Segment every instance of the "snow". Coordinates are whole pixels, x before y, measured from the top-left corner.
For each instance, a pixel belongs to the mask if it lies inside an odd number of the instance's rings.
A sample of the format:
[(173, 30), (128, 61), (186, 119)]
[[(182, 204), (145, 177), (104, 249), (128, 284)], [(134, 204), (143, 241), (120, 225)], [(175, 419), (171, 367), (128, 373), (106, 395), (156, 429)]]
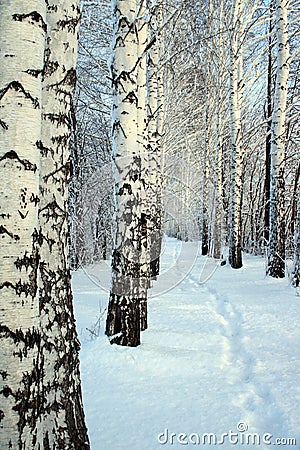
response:
[[(73, 288), (78, 331), (82, 344), (80, 356), (84, 403), (92, 450), (154, 450), (162, 448), (180, 448), (189, 447), (225, 449), (256, 449), (281, 448), (300, 449), (299, 409), (300, 403), (299, 300), (286, 280), (276, 280), (265, 277), (265, 263), (262, 258), (244, 255), (244, 268), (235, 271), (227, 265), (220, 267), (212, 260), (199, 255), (197, 243), (182, 243), (167, 237), (162, 254), (162, 274), (153, 288), (149, 306), (149, 329), (143, 333), (141, 347), (127, 348), (109, 344), (104, 332), (109, 283), (109, 261), (73, 273)], [(282, 439), (281, 445), (277, 445), (276, 438)], [(97, 337), (86, 329), (93, 330)]]

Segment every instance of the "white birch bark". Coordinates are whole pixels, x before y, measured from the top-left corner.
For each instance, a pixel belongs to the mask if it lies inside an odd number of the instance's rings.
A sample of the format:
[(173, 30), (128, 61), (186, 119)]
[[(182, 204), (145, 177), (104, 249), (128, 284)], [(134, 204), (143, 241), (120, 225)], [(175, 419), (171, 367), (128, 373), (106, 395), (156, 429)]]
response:
[(147, 5), (151, 15), (149, 27), (150, 41), (151, 47), (147, 56), (147, 120), (148, 142), (148, 151), (150, 180), (149, 193), (149, 222), (150, 270), (152, 279), (156, 279), (159, 273), (159, 258), (161, 246), (161, 237), (162, 197), (161, 151), (162, 119), (163, 113), (162, 109), (163, 95), (162, 69), (159, 67), (160, 63), (160, 49), (162, 45), (162, 37), (159, 30), (162, 20), (162, 6), (160, 1), (154, 1), (150, 0)]
[(2, 449), (34, 449), (41, 448), (43, 444), (41, 435), (32, 433), (32, 426), (42, 407), (37, 384), (37, 378), (39, 374), (39, 351), (41, 340), (39, 329), (38, 268), (39, 257), (37, 245), (38, 209), (39, 193), (38, 188), (39, 154), (36, 142), (40, 139), (41, 127), (41, 75), (43, 68), (46, 12), (44, 0), (0, 0), (0, 45), (1, 49), (0, 72), (0, 133), (1, 145), (0, 149), (1, 239), (1, 278), (0, 282), (1, 302), (0, 334), (1, 338), (0, 403), (0, 440)]
[(270, 197), (270, 224), (267, 273), (271, 276), (277, 278), (283, 278), (285, 275), (285, 180), (284, 176), (285, 168), (285, 152), (286, 118), (287, 96), (288, 87), (289, 69), (288, 12), (288, 1), (284, 0), (276, 0), (275, 6), (276, 12), (277, 64), (276, 81), (271, 128), (271, 174)]
[(241, 115), (242, 90), (241, 86), (242, 82), (242, 73), (243, 67), (240, 30), (241, 19), (241, 4), (240, 0), (233, 0), (232, 23), (232, 27), (230, 39), (230, 109), (231, 135), (231, 167), (230, 190), (230, 224), (229, 247), (229, 262), (233, 268), (238, 268), (242, 267), (242, 230), (241, 219), (242, 197), (242, 138)]
[(221, 129), (222, 107), (221, 102), (219, 96), (218, 100), (216, 116), (216, 142), (215, 165), (216, 172), (215, 177), (215, 211), (214, 216), (213, 231), (212, 256), (217, 259), (220, 259), (222, 255), (222, 216), (223, 218), (222, 209), (222, 192), (223, 188), (222, 173), (223, 149)]
[(137, 96), (138, 100), (137, 115), (137, 134), (139, 150), (139, 154), (141, 159), (141, 170), (140, 179), (141, 183), (140, 200), (141, 201), (139, 214), (141, 223), (140, 226), (140, 283), (140, 309), (141, 331), (146, 330), (148, 326), (147, 315), (147, 290), (150, 285), (150, 256), (149, 227), (149, 192), (151, 185), (151, 181), (149, 175), (149, 161), (147, 148), (148, 144), (147, 127), (147, 97), (146, 93), (147, 85), (147, 66), (146, 61), (147, 57), (148, 37), (148, 20), (147, 15), (146, 0), (140, 0), (136, 25), (138, 41), (138, 58), (139, 62), (137, 66)]
[(45, 53), (45, 65), (43, 75), (42, 108), (42, 127), (41, 138), (38, 144), (40, 151), (40, 191), (39, 214), (40, 274), (40, 312), (42, 343), (41, 354), (41, 371), (40, 388), (43, 404), (40, 421), (37, 426), (42, 434), (45, 448), (53, 450), (57, 448), (72, 449), (88, 449), (89, 446), (83, 411), (79, 371), (79, 341), (76, 332), (70, 278), (69, 255), (68, 241), (69, 237), (67, 212), (68, 206), (68, 187), (70, 176), (71, 107), (76, 77), (75, 71), (77, 55), (78, 28), (80, 15), (79, 0), (47, 0), (47, 35)]
[(113, 59), (111, 69), (114, 92), (112, 118), (112, 130), (113, 152), (115, 163), (115, 195), (116, 209), (114, 245), (112, 259), (112, 282), (106, 327), (106, 333), (110, 338), (110, 342), (126, 346), (136, 346), (140, 344), (140, 310), (141, 282), (140, 273), (141, 229), (142, 225), (141, 214), (141, 171), (142, 167), (140, 149), (138, 142), (138, 76), (139, 52), (137, 24), (138, 8), (138, 0), (115, 0), (113, 4), (114, 32), (114, 40)]
[(222, 230), (223, 208), (222, 200), (223, 192), (223, 143), (224, 113), (224, 102), (222, 94), (225, 81), (224, 72), (225, 58), (223, 34), (224, 32), (224, 22), (223, 2), (214, 6), (218, 8), (217, 19), (217, 24), (216, 28), (217, 34), (217, 50), (216, 73), (216, 82), (217, 88), (216, 97), (216, 120), (215, 149), (215, 206), (212, 236), (213, 234), (213, 241), (211, 247), (211, 254), (214, 258), (219, 259), (222, 257)]
[(208, 255), (209, 251), (209, 216), (208, 207), (209, 191), (208, 187), (209, 175), (209, 119), (209, 105), (208, 90), (206, 89), (205, 97), (204, 124), (203, 149), (203, 176), (202, 199), (202, 227), (201, 231), (202, 239), (202, 256)]
[(291, 279), (292, 285), (296, 290), (297, 295), (300, 295), (300, 196), (298, 196), (297, 210), (296, 225), (295, 235), (294, 246), (294, 262)]

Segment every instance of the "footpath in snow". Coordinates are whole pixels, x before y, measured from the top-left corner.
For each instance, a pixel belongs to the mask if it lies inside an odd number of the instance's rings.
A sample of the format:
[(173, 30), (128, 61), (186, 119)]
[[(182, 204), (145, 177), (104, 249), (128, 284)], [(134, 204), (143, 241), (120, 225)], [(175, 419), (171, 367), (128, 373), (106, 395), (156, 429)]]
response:
[(92, 450), (145, 450), (191, 448), (239, 449), (266, 449), (273, 448), (300, 449), (300, 299), (288, 285), (288, 280), (275, 280), (265, 277), (264, 259), (257, 257), (245, 256), (243, 269), (234, 270), (227, 266), (216, 266), (213, 260), (198, 256), (198, 243), (184, 243), (167, 238), (162, 255), (161, 275), (152, 290), (149, 302), (149, 329), (142, 334), (142, 346), (135, 348), (126, 348), (110, 345), (104, 335), (106, 306), (108, 301), (109, 273), (109, 261), (73, 273), (73, 288), (78, 331), (82, 346), (80, 358), (85, 409)]

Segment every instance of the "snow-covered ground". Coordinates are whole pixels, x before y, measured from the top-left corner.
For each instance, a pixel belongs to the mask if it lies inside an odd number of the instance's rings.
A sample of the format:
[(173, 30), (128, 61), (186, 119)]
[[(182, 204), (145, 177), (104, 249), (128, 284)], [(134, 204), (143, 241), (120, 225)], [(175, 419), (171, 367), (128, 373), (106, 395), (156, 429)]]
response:
[(149, 307), (149, 329), (142, 334), (142, 346), (135, 348), (126, 348), (110, 345), (104, 335), (105, 313), (108, 297), (106, 290), (109, 285), (109, 262), (73, 273), (73, 287), (78, 331), (82, 343), (81, 368), (85, 409), (92, 450), (150, 450), (173, 448), (257, 449), (279, 448), (300, 449), (300, 299), (288, 285), (288, 281), (265, 278), (264, 259), (256, 257), (245, 256), (243, 269), (233, 270), (228, 265), (216, 267), (214, 261), (199, 256), (197, 243), (183, 243), (167, 238), (162, 255), (162, 274), (152, 291)]

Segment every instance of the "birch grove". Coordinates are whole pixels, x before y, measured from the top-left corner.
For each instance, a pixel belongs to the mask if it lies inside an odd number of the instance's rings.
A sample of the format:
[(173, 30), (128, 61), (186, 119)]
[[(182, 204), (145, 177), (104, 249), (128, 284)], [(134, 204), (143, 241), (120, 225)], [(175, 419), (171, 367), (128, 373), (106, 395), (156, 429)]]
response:
[[(112, 65), (113, 95), (113, 139), (116, 187), (116, 211), (111, 223), (115, 238), (112, 285), (130, 284), (131, 277), (137, 280), (129, 289), (131, 299), (139, 297), (139, 304), (146, 304), (146, 292), (150, 286), (148, 277), (156, 278), (158, 274), (162, 232), (182, 240), (199, 239), (202, 245), (202, 252), (237, 269), (243, 266), (243, 253), (247, 252), (267, 257), (267, 273), (272, 276), (279, 276), (270, 268), (281, 261), (281, 274), (287, 258), (291, 261), (296, 225), (296, 170), (298, 153), (298, 112), (299, 86), (297, 68), (299, 62), (297, 21), (300, 17), (296, 1), (290, 0), (289, 15), (286, 19), (286, 38), (293, 51), (290, 55), (280, 36), (278, 22), (278, 7), (273, 0), (266, 4), (258, 0), (244, 2), (224, 0), (217, 2), (211, 0), (205, 5), (198, 2), (174, 0), (154, 2), (135, 1), (130, 11), (123, 10), (124, 2), (114, 2), (115, 42), (124, 46), (114, 45)], [(111, 292), (106, 332), (114, 343), (139, 343), (138, 311), (132, 311), (128, 323), (134, 324), (136, 335), (132, 341), (121, 341), (121, 325), (127, 328), (117, 305), (133, 304), (130, 300), (115, 296), (113, 287)], [(275, 79), (280, 77), (285, 87), (286, 105), (282, 110), (283, 105)], [(130, 264), (125, 265), (117, 250), (123, 246), (128, 250), (123, 252)], [(123, 215), (132, 194), (132, 215)], [(126, 186), (136, 187), (128, 192), (122, 187), (127, 175), (130, 179)], [(290, 78), (284, 78), (289, 65)], [(279, 143), (285, 147), (284, 153), (278, 148)], [(147, 109), (147, 123), (145, 127), (145, 105)], [(287, 124), (279, 131), (279, 122)], [(279, 166), (283, 169), (280, 183)], [(146, 309), (139, 310), (144, 318)], [(124, 26), (121, 30), (117, 27), (120, 22)], [(129, 167), (135, 173), (131, 178)], [(132, 34), (134, 28), (136, 33), (136, 40)], [(159, 230), (156, 240), (154, 230)], [(285, 253), (282, 245), (285, 240)]]
[[(62, 0), (0, 0), (0, 156), (1, 304), (0, 435), (1, 449), (89, 450), (90, 446), (83, 406), (79, 365), (80, 344), (75, 322), (71, 283), (72, 271), (81, 268), (88, 274), (91, 266), (97, 271), (102, 260), (109, 260), (111, 273), (105, 333), (110, 344), (137, 347), (142, 343), (141, 333), (149, 327), (148, 315), (150, 290), (164, 273), (163, 236), (194, 242), (195, 256), (216, 268), (226, 264), (239, 271), (247, 252), (264, 259), (266, 275), (276, 278), (290, 277), (290, 287), (299, 295), (300, 269), (300, 151), (300, 70), (299, 0), (208, 0), (204, 2), (189, 0), (112, 0)], [(181, 273), (181, 255), (173, 254), (174, 266)], [(183, 261), (187, 275), (194, 261)], [(198, 301), (205, 302), (205, 288)], [(81, 36), (78, 28), (82, 16)], [(170, 280), (170, 288), (178, 281)], [(79, 69), (76, 73), (78, 51)]]

